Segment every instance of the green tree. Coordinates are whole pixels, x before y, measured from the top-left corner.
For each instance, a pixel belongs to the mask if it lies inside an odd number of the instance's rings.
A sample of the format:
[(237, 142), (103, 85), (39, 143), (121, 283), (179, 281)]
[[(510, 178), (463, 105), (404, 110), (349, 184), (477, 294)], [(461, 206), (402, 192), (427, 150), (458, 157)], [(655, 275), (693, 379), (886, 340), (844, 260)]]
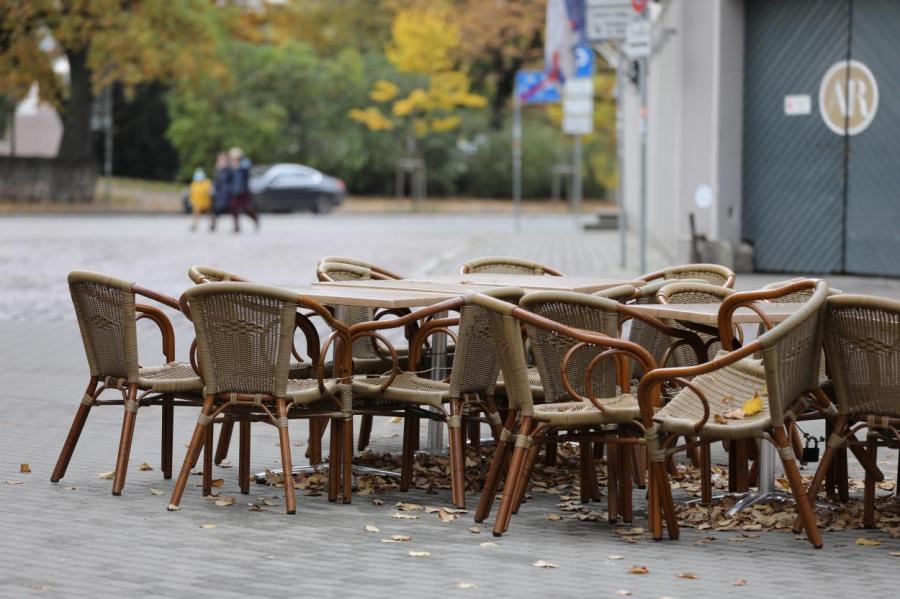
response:
[[(196, 76), (201, 73), (217, 72), (224, 77), (217, 58), (217, 45), (222, 33), (221, 18), (238, 9), (227, 6), (221, 7), (206, 0), (144, 0), (139, 2), (130, 0), (0, 0), (0, 89), (26, 89), (34, 83), (38, 84), (41, 98), (56, 107), (62, 117), (63, 133), (57, 157), (78, 160), (88, 158), (91, 153), (90, 127), (93, 101), (97, 92), (107, 85), (119, 81), (129, 88), (144, 81)], [(59, 76), (53, 69), (54, 60), (65, 58), (68, 64), (68, 77)]]

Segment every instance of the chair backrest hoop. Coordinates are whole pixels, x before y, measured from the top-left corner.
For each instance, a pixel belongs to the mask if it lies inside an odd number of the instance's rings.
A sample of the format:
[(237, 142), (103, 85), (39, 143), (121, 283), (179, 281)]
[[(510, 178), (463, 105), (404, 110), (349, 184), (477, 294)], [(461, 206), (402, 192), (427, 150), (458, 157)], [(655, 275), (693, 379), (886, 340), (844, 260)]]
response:
[(213, 267), (201, 265), (194, 265), (189, 268), (188, 275), (192, 282), (196, 284), (215, 282), (227, 282), (231, 281), (242, 282), (246, 282), (246, 280), (232, 273)]
[(561, 272), (535, 261), (513, 257), (493, 256), (495, 257), (483, 257), (467, 261), (460, 268), (460, 274), (479, 273), (504, 274), (563, 276)]

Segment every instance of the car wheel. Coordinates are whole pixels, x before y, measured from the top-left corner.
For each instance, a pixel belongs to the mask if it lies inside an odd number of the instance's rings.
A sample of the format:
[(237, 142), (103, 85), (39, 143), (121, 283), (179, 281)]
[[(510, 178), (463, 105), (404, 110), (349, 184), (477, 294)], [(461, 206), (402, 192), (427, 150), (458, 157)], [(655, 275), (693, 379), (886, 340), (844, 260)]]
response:
[(315, 203), (313, 209), (314, 213), (319, 214), (327, 214), (333, 210), (333, 204), (328, 196), (321, 195), (316, 198)]

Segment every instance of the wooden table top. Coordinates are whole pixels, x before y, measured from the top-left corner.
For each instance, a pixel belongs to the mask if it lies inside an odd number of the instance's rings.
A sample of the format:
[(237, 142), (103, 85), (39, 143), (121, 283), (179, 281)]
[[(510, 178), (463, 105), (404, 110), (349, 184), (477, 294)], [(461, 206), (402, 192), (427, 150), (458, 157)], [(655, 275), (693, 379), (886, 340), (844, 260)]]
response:
[(322, 285), (310, 285), (308, 286), (291, 286), (290, 288), (299, 294), (322, 304), (361, 306), (383, 308), (403, 308), (426, 307), (464, 294), (458, 291), (452, 292), (410, 290), (348, 286)]
[[(712, 325), (716, 325), (720, 304), (637, 304), (628, 306), (652, 316)], [(792, 315), (804, 304), (800, 303), (769, 303), (761, 302), (757, 304), (771, 322), (780, 322)], [(740, 324), (749, 324), (762, 322), (760, 316), (748, 308), (739, 308), (732, 316), (733, 323)]]
[(563, 277), (503, 274), (471, 273), (467, 274), (425, 276), (396, 280), (363, 280), (326, 282), (314, 283), (313, 286), (342, 287), (410, 290), (460, 294), (500, 287), (519, 287), (525, 290), (554, 290), (590, 293), (633, 282), (631, 280), (588, 277)]

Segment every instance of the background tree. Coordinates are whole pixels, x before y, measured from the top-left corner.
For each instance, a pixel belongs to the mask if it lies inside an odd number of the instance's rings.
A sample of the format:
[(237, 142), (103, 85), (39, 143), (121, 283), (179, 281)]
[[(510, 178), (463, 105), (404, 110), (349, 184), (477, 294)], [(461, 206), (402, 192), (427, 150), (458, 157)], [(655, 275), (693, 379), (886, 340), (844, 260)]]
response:
[[(107, 85), (119, 81), (129, 89), (142, 82), (215, 72), (224, 77), (226, 72), (218, 60), (217, 49), (222, 13), (231, 11), (230, 7), (219, 7), (206, 0), (183, 0), (176, 2), (161, 0), (32, 0), (25, 2), (14, 0), (0, 0), (0, 88), (16, 88), (38, 84), (41, 99), (50, 103), (59, 111), (63, 124), (63, 133), (58, 152), (59, 159), (86, 160), (91, 156), (91, 118), (93, 101), (97, 92)], [(54, 71), (53, 62), (64, 57), (68, 64), (68, 78), (60, 76)]]

